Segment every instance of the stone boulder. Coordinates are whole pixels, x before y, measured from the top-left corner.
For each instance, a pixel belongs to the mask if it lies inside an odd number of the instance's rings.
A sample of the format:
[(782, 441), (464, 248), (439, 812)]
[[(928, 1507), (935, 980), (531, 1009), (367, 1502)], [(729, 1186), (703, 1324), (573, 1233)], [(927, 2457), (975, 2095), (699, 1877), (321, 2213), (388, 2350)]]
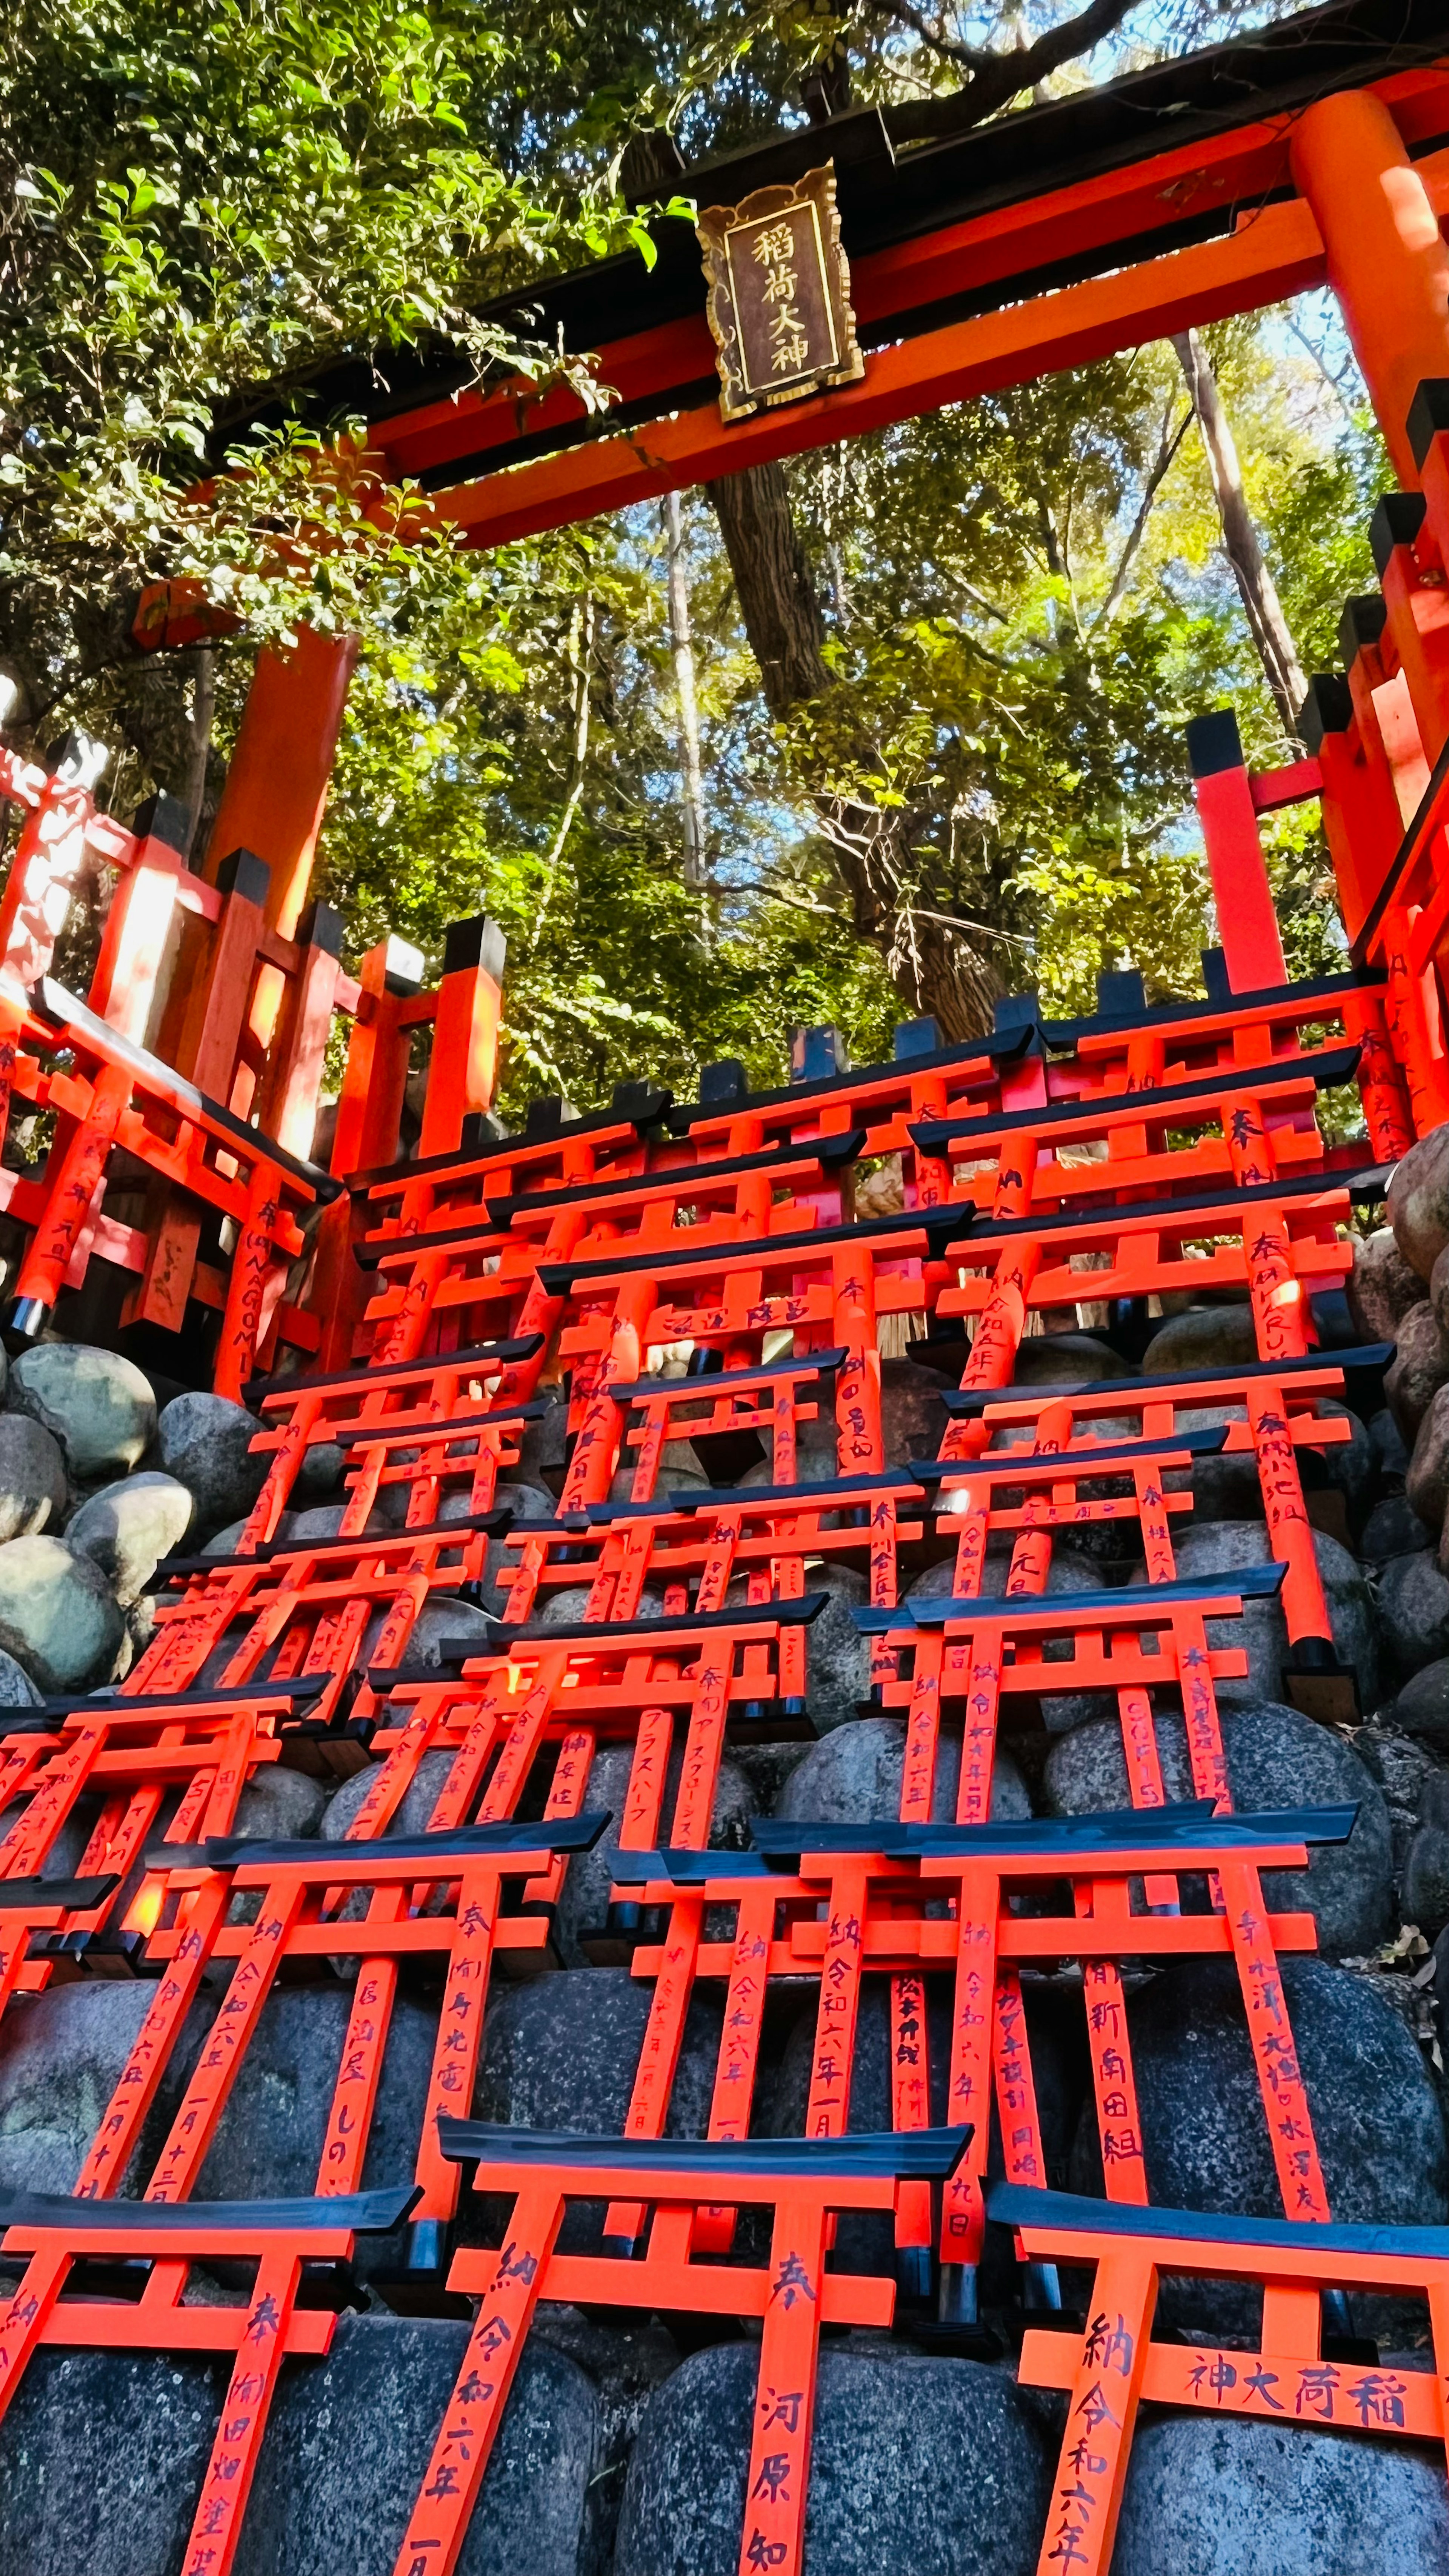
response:
[(1426, 1303), (1411, 1309), (1400, 1325), (1395, 1359), (1384, 1374), (1385, 1400), (1406, 1444), (1410, 1447), (1437, 1391), (1449, 1381), (1449, 1342), (1441, 1330), (1432, 1308)]
[[(411, 1834), (427, 1831), (438, 1798), (451, 1771), (454, 1755), (444, 1748), (435, 1748), (424, 1752), (396, 1810), (383, 1831), (388, 1834)], [(378, 1766), (376, 1762), (344, 1779), (327, 1804), (321, 1833), (324, 1840), (344, 1840), (375, 1781)]]
[[(1294, 1956), (1281, 1962), (1282, 1984), (1331, 2207), (1341, 2221), (1439, 2225), (1449, 2213), (1449, 2163), (1437, 2088), (1416, 2042), (1396, 2012), (1361, 1978), (1313, 1957)], [(1236, 1972), (1231, 1962), (1198, 1960), (1167, 1970), (1129, 2001), (1128, 2012), (1150, 2199), (1168, 2206), (1232, 2215), (1281, 2216), (1282, 2207)], [(1182, 2281), (1164, 2285), (1162, 2319), (1197, 2335), (1242, 2331), (1256, 2311), (1252, 2294), (1228, 2285)], [(1095, 2113), (1083, 2113), (1073, 2160), (1074, 2188), (1096, 2193), (1103, 2187)]]
[(58, 1539), (40, 1533), (14, 1539), (0, 1547), (0, 1645), (20, 1662), (45, 1694), (81, 1689), (104, 1682), (113, 1672), (125, 1635), (122, 1617), (103, 1574), (89, 1557), (76, 1555)]
[(1294, 2414), (1295, 2391), (1288, 2385), (1271, 2392), (1285, 2409), (1283, 2420), (1199, 2413), (1141, 2418), (1135, 2433), (1112, 2564), (1113, 2576), (1289, 2576), (1402, 2576), (1439, 2576), (1449, 2564), (1449, 2499), (1440, 2462), (1400, 2440), (1366, 2441), (1359, 2434), (1308, 2430)]
[(181, 2567), (181, 2546), (200, 2496), (228, 2378), (223, 2356), (50, 2349), (38, 2352), (21, 2380), (6, 2418), (6, 2440), (0, 2448), (0, 2576), (129, 2576)]
[(1395, 1341), (1403, 1318), (1425, 1295), (1425, 1280), (1403, 1256), (1389, 1225), (1354, 1243), (1354, 1267), (1344, 1287), (1355, 1328), (1365, 1344)]
[(24, 1414), (0, 1414), (0, 1543), (50, 1527), (57, 1528), (64, 1518), (68, 1497), (65, 1462), (59, 1443), (39, 1422)]
[(883, 1444), (887, 1466), (903, 1466), (913, 1460), (937, 1457), (949, 1418), (942, 1397), (959, 1382), (905, 1358), (888, 1358), (882, 1361), (881, 1394)]
[(1418, 1427), (1405, 1480), (1405, 1497), (1413, 1513), (1436, 1534), (1442, 1528), (1449, 1499), (1449, 1384), (1437, 1390)]
[(1442, 1657), (1423, 1667), (1409, 1678), (1392, 1706), (1391, 1717), (1393, 1725), (1425, 1743), (1449, 1749), (1449, 1657)]
[[(235, 2565), (240, 2576), (392, 2576), (461, 2363), (470, 2329), (462, 2320), (370, 2314), (342, 2317), (327, 2359), (284, 2373), (272, 2410)], [(460, 2576), (597, 2576), (602, 2473), (599, 2400), (585, 2372), (534, 2332), (522, 2355), (458, 2560)]]
[[(0, 2191), (70, 2192), (127, 2062), (143, 2018), (155, 2000), (156, 1986), (151, 1979), (94, 1979), (52, 1987), (0, 2019)], [(130, 2181), (132, 2190), (142, 2188), (184, 2092), (185, 2079), (212, 2007), (203, 2004), (193, 2012), (166, 2069), (143, 2131)]]
[[(1005, 2373), (966, 2359), (930, 2357), (854, 2340), (821, 2348), (803, 2566), (821, 2576), (977, 2576), (1034, 2576), (1049, 2495), (1049, 2453), (1031, 2403)], [(614, 2576), (737, 2576), (745, 2543), (743, 2522), (758, 2374), (758, 2345), (735, 2343), (693, 2353), (649, 2402), (627, 2474), (614, 2561)]]
[(538, 1398), (545, 1406), (544, 1414), (525, 1425), (516, 1472), (520, 1481), (544, 1487), (556, 1495), (562, 1483), (567, 1463), (567, 1435), (568, 1401), (556, 1388), (538, 1389)]
[[(298, 1503), (303, 1505), (331, 1498), (340, 1491), (350, 1462), (349, 1451), (339, 1443), (323, 1441), (309, 1443), (299, 1463), (291, 1490)], [(271, 1464), (269, 1456), (262, 1462), (265, 1468)]]
[(1178, 1371), (1186, 1375), (1208, 1367), (1236, 1366), (1257, 1360), (1258, 1350), (1251, 1304), (1247, 1303), (1191, 1308), (1166, 1320), (1144, 1350), (1142, 1369), (1144, 1376)]
[(195, 1528), (205, 1534), (238, 1518), (244, 1518), (256, 1500), (271, 1464), (271, 1453), (252, 1454), (250, 1444), (263, 1425), (242, 1405), (208, 1392), (186, 1392), (174, 1398), (159, 1414), (157, 1437), (162, 1467), (186, 1487), (195, 1501)]
[(141, 1472), (101, 1488), (84, 1502), (68, 1523), (65, 1543), (74, 1556), (87, 1558), (99, 1568), (123, 1608), (138, 1602), (162, 1558), (177, 1548), (186, 1534), (192, 1512), (192, 1497), (185, 1485), (165, 1473)]
[(1417, 1925), (1431, 1942), (1449, 1925), (1449, 1774), (1436, 1770), (1427, 1772), (1420, 1785), (1417, 1822), (1404, 1861), (1402, 1889), (1404, 1919)]
[[(408, 1637), (401, 1660), (410, 1667), (441, 1669), (444, 1648), (454, 1648), (464, 1639), (470, 1652), (485, 1652), (494, 1630), (488, 1615), (451, 1595), (436, 1592), (421, 1606)], [(369, 1621), (358, 1663), (365, 1667), (376, 1649), (387, 1614), (380, 1608)]]
[[(623, 1968), (576, 1969), (492, 1988), (473, 2115), (513, 2125), (605, 2135), (622, 2135), (650, 2009), (651, 1989)], [(721, 2017), (718, 1998), (698, 1988), (688, 2012), (666, 2127), (669, 2136), (702, 2137), (706, 2129), (720, 2039)], [(567, 2250), (597, 2250), (601, 2239), (603, 2204), (575, 2203), (566, 2218), (560, 2241)], [(466, 2193), (458, 2224), (465, 2241), (501, 2242), (487, 2231), (508, 2213), (504, 2202)]]
[(1436, 1533), (1420, 1520), (1404, 1493), (1389, 1493), (1369, 1513), (1359, 1543), (1359, 1553), (1362, 1561), (1382, 1567), (1396, 1557), (1423, 1552), (1433, 1547)]
[[(775, 1815), (794, 1821), (817, 1823), (861, 1823), (895, 1818), (899, 1815), (906, 1723), (903, 1718), (881, 1714), (837, 1729), (807, 1751), (791, 1771), (775, 1803)], [(991, 1816), (1003, 1820), (1025, 1819), (1032, 1812), (1025, 1785), (1010, 1755), (998, 1748), (992, 1775)], [(937, 1821), (950, 1821), (955, 1815), (960, 1756), (960, 1736), (943, 1733), (939, 1742), (931, 1813)]]
[[(591, 1586), (581, 1582), (540, 1591), (530, 1615), (530, 1624), (551, 1628), (581, 1624), (585, 1621)], [(641, 1592), (635, 1616), (640, 1619), (658, 1618), (663, 1613), (663, 1596), (660, 1590), (645, 1586)]]
[(1066, 1390), (1137, 1373), (1111, 1347), (1083, 1333), (1064, 1332), (1027, 1336), (1019, 1346), (1012, 1374), (1012, 1384), (1030, 1388), (1057, 1387)]
[[(37, 2354), (13, 2400), (0, 2467), (0, 2576), (151, 2576), (181, 2567), (180, 2547), (200, 2495), (228, 2377), (223, 2356), (54, 2351)], [(327, 2359), (282, 2372), (235, 2561), (236, 2576), (390, 2576), (467, 2341), (464, 2322), (374, 2315), (342, 2317)], [(597, 2400), (578, 2366), (535, 2339), (524, 2352), (458, 2565), (458, 2576), (595, 2576)]]
[[(1314, 1550), (1327, 1604), (1333, 1641), (1344, 1664), (1357, 1676), (1364, 1710), (1376, 1706), (1379, 1683), (1377, 1622), (1365, 1575), (1349, 1551), (1325, 1532), (1313, 1532)], [(1215, 1648), (1237, 1647), (1248, 1654), (1247, 1677), (1216, 1683), (1220, 1705), (1252, 1705), (1281, 1698), (1283, 1666), (1288, 1654), (1287, 1629), (1278, 1601), (1246, 1601), (1241, 1615), (1207, 1621), (1208, 1642)], [(1180, 1578), (1221, 1578), (1227, 1586), (1235, 1572), (1274, 1561), (1266, 1525), (1256, 1520), (1188, 1526), (1173, 1537), (1177, 1567)], [(1145, 1580), (1145, 1570), (1139, 1569), (1135, 1580)]]
[(36, 1688), (29, 1675), (12, 1655), (0, 1649), (0, 1707), (32, 1707), (38, 1705), (43, 1695)]
[(302, 1839), (316, 1834), (328, 1803), (321, 1780), (277, 1762), (257, 1770), (241, 1793), (231, 1831), (233, 1837), (255, 1841)]
[(1396, 1165), (1387, 1188), (1387, 1214), (1397, 1247), (1408, 1267), (1427, 1283), (1435, 1262), (1449, 1240), (1449, 1131), (1440, 1127), (1415, 1143)]
[(39, 1422), (60, 1444), (72, 1482), (86, 1487), (126, 1473), (137, 1465), (156, 1434), (157, 1410), (150, 1382), (134, 1364), (120, 1354), (86, 1345), (57, 1342), (40, 1344), (22, 1353), (12, 1364), (8, 1392), (9, 1408)]
[[(526, 2126), (622, 2135), (651, 1998), (651, 1988), (622, 1968), (575, 1970), (493, 1987), (474, 2107), (475, 2116)], [(707, 2122), (719, 2028), (718, 2006), (702, 1994), (691, 2007), (666, 2133), (672, 2136), (702, 2136)]]
[(1432, 1552), (1428, 1551), (1395, 1557), (1382, 1568), (1378, 1584), (1378, 1614), (1380, 1631), (1388, 1664), (1395, 1674), (1406, 1677), (1449, 1654), (1449, 1580), (1440, 1570)]
[[(275, 1988), (266, 2002), (235, 2079), (196, 2187), (198, 2199), (254, 2199), (307, 2195), (316, 2191), (334, 2079), (339, 2068), (354, 1995), (350, 1987), (332, 1983)], [(407, 2182), (413, 2173), (437, 2030), (437, 2006), (402, 1991), (395, 1997), (363, 2172), (363, 2188)], [(364, 2276), (396, 2266), (400, 2248), (393, 2238), (360, 2239), (354, 2265)], [(210, 2013), (222, 2007), (213, 1989), (207, 1999)]]
[[(1392, 1920), (1393, 1860), (1390, 1820), (1383, 1790), (1359, 1756), (1342, 1738), (1291, 1706), (1271, 1703), (1248, 1709), (1224, 1708), (1220, 1720), (1233, 1805), (1239, 1812), (1264, 1812), (1304, 1805), (1358, 1804), (1358, 1819), (1348, 1843), (1312, 1849), (1307, 1870), (1264, 1873), (1264, 1896), (1276, 1911), (1310, 1910), (1317, 1919), (1320, 1948), (1327, 1956), (1362, 1955), (1384, 1936)], [(1071, 1815), (1126, 1809), (1130, 1801), (1120, 1726), (1115, 1718), (1077, 1728), (1053, 1744), (1044, 1769), (1043, 1790), (1049, 1813)], [(1195, 1796), (1182, 1719), (1176, 1714), (1158, 1713), (1154, 1725), (1166, 1794), (1170, 1801)]]

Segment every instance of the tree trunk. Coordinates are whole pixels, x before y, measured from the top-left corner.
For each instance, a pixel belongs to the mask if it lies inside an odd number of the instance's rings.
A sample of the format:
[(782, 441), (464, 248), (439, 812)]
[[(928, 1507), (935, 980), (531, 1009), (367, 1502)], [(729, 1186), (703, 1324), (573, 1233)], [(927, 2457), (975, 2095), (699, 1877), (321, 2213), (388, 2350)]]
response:
[(1308, 687), (1247, 503), (1236, 447), (1211, 363), (1196, 331), (1173, 334), (1173, 341), (1200, 426), (1227, 552), (1263, 668), (1290, 743), (1297, 741), (1299, 715)]
[(704, 808), (695, 671), (681, 501), (673, 491), (666, 497), (664, 513), (667, 549), (669, 617), (676, 697), (676, 715), (683, 829), (683, 874), (685, 885), (699, 896), (701, 933), (707, 943), (710, 937), (709, 880), (705, 849)]
[(193, 648), (194, 666), (185, 773), (179, 793), (190, 815), (190, 845), (195, 844), (206, 801), (207, 778), (214, 716), (214, 673), (212, 649), (204, 645)]
[[(897, 989), (913, 1015), (932, 1015), (947, 1042), (958, 1042), (990, 1027), (1000, 983), (966, 931), (914, 907), (911, 891), (916, 875), (911, 853), (912, 817), (815, 792), (814, 801), (821, 828), (831, 844), (837, 874), (850, 903), (855, 931), (881, 949)], [(752, 468), (706, 486), (717, 514), (767, 706), (777, 721), (811, 700), (824, 698), (834, 684), (824, 654), (825, 628), (809, 564), (792, 518), (787, 480), (778, 463)]]

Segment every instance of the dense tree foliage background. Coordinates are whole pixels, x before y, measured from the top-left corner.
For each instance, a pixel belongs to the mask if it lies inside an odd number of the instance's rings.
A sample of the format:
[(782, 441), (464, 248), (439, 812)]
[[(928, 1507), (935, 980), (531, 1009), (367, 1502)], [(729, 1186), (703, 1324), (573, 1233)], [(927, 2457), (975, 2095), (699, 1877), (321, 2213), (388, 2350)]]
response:
[[(393, 928), (436, 956), (448, 920), (486, 906), (510, 936), (506, 1109), (552, 1087), (587, 1101), (618, 1076), (651, 1071), (680, 1084), (722, 1052), (777, 1080), (792, 1023), (833, 1020), (862, 1060), (916, 1004), (927, 942), (1001, 990), (1034, 984), (1059, 1008), (1088, 1003), (1098, 967), (1133, 960), (1161, 987), (1190, 989), (1210, 926), (1181, 740), (1189, 714), (1231, 700), (1255, 758), (1292, 756), (1223, 552), (1218, 511), (1177, 354), (1161, 345), (798, 461), (784, 491), (820, 616), (822, 686), (803, 702), (767, 707), (714, 502), (685, 496), (682, 543), (700, 724), (704, 888), (688, 880), (665, 512), (653, 506), (484, 557), (423, 538), (405, 512), (364, 519), (348, 458), (284, 423), (198, 498), (207, 435), (247, 416), (262, 385), (302, 390), (321, 361), (448, 333), (488, 368), (567, 366), (587, 385), (587, 352), (539, 351), (475, 320), (478, 305), (546, 268), (649, 236), (619, 193), (619, 158), (632, 131), (668, 121), (696, 156), (855, 96), (931, 104), (976, 89), (984, 115), (1234, 32), (1246, 10), (1054, 6), (814, 8), (804, 0), (652, 10), (466, 0), (14, 0), (0, 28), (0, 664), (21, 690), (10, 734), (42, 746), (79, 724), (112, 746), (103, 794), (123, 815), (158, 784), (189, 801), (201, 847), (257, 644), (307, 622), (364, 636), (319, 878), (361, 948)], [(1257, 528), (1303, 668), (1331, 665), (1342, 597), (1371, 582), (1366, 523), (1385, 469), (1360, 385), (1324, 298), (1207, 334)], [(193, 576), (244, 619), (236, 638), (185, 653), (138, 658), (128, 640), (136, 592), (156, 576)], [(1286, 817), (1273, 855), (1295, 968), (1330, 966), (1337, 939), (1312, 809)], [(890, 901), (867, 921), (828, 816), (864, 799), (894, 833)]]

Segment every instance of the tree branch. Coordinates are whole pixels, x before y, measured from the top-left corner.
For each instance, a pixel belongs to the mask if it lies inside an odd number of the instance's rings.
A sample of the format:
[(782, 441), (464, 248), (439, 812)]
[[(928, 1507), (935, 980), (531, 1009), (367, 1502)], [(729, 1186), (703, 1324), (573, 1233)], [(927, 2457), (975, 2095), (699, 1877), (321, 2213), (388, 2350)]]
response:
[(1143, 497), (1105, 599), (1088, 631), (1091, 636), (1110, 619), (1125, 589), (1128, 575), (1144, 538), (1155, 499), (1195, 414), (1190, 403), (1175, 431), (1169, 439), (1170, 404), (1165, 414), (1157, 458), (1144, 488)]
[(968, 74), (966, 104), (975, 123), (991, 115), (1023, 90), (1031, 89), (1065, 62), (1089, 51), (1123, 21), (1132, 0), (1090, 0), (1086, 8), (1025, 47), (1008, 51), (972, 48), (935, 33), (908, 0), (883, 0), (884, 12), (906, 26), (942, 59), (956, 64)]

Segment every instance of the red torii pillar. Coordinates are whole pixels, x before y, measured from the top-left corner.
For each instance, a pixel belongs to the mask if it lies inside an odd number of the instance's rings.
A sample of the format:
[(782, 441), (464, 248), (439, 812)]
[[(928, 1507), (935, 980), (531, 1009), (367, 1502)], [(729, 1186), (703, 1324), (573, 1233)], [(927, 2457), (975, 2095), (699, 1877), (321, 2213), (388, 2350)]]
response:
[(1315, 217), (1327, 254), (1328, 280), (1339, 302), (1401, 489), (1418, 489), (1420, 477), (1405, 423), (1420, 382), (1449, 375), (1449, 257), (1425, 183), (1411, 162), (1388, 109), (1370, 92), (1343, 91), (1310, 104), (1294, 129), (1289, 152), (1294, 181)]
[(306, 902), (350, 680), (360, 651), (358, 638), (325, 636), (303, 624), (292, 652), (284, 657), (266, 648), (260, 652), (208, 848), (204, 874), (213, 879), (221, 862), (235, 849), (252, 850), (271, 870), (265, 920), (284, 937), (291, 937)]

